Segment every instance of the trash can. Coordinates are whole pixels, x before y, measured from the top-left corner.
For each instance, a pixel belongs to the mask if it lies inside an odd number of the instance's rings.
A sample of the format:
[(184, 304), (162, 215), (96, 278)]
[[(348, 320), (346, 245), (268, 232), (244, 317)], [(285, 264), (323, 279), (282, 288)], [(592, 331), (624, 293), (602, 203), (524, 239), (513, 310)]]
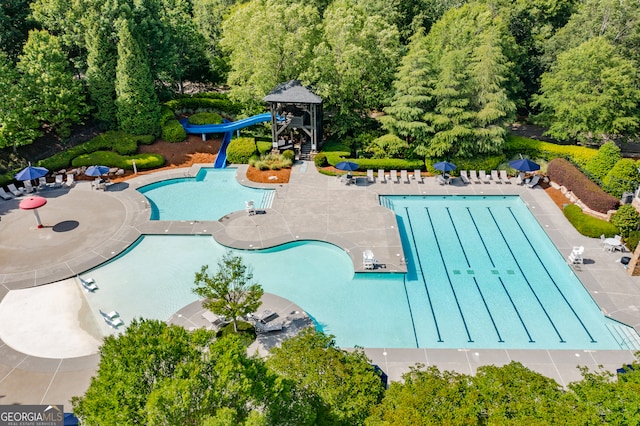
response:
[(622, 196), (621, 203), (624, 204), (631, 204), (633, 200), (634, 194), (631, 192), (624, 192)]

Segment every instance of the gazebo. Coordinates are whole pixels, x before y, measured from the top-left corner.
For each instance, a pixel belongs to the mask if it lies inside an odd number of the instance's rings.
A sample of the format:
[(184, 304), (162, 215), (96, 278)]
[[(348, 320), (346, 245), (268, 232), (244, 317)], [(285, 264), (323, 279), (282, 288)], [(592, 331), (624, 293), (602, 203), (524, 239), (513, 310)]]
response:
[(300, 158), (310, 158), (311, 154), (317, 152), (322, 145), (322, 99), (296, 79), (280, 84), (271, 91), (263, 100), (269, 104), (272, 117), (272, 145), (274, 150), (294, 149), (299, 148)]

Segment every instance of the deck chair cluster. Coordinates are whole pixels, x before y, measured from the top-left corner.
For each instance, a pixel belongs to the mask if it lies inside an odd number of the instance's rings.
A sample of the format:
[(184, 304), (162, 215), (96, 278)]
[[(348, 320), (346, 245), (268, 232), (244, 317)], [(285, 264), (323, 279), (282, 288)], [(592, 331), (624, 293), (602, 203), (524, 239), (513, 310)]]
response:
[[(412, 178), (416, 183), (422, 183), (423, 181), (420, 169), (415, 169), (412, 173), (407, 170), (400, 170), (399, 175), (397, 170), (390, 170), (388, 175), (384, 169), (378, 169), (377, 176), (377, 181), (380, 183), (385, 183), (389, 182), (396, 183), (411, 183)], [(374, 170), (371, 169), (367, 171), (367, 181), (370, 183), (374, 182)]]

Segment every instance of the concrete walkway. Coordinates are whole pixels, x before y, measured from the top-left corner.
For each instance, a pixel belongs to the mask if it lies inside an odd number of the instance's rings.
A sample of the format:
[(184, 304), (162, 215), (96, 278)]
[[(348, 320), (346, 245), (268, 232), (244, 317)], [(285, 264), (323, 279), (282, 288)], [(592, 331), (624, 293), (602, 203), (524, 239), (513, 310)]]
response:
[[(276, 192), (272, 206), (262, 214), (249, 216), (243, 211), (229, 214), (219, 221), (150, 221), (150, 207), (145, 198), (135, 189), (146, 184), (175, 177), (195, 176), (200, 166), (166, 171), (145, 175), (111, 187), (105, 192), (92, 190), (89, 183), (80, 182), (72, 189), (51, 189), (40, 192), (49, 202), (39, 211), (46, 228), (36, 229), (33, 213), (17, 209), (18, 200), (0, 202), (0, 334), (10, 340), (19, 335), (36, 349), (33, 353), (17, 352), (6, 341), (0, 342), (0, 404), (64, 403), (67, 408), (72, 395), (83, 394), (99, 362), (97, 354), (70, 358), (63, 339), (46, 345), (41, 344), (49, 329), (44, 326), (54, 313), (36, 311), (28, 331), (7, 334), (7, 329), (20, 328), (7, 306), (15, 306), (12, 291), (67, 280), (116, 256), (144, 234), (210, 234), (223, 245), (244, 249), (256, 249), (304, 239), (328, 241), (344, 249), (351, 256), (356, 272), (363, 272), (361, 258), (363, 249), (372, 249), (380, 262), (386, 264), (388, 272), (405, 272), (404, 257), (394, 214), (379, 205), (379, 195), (483, 195), (516, 194), (522, 198), (563, 255), (567, 256), (573, 246), (585, 245), (585, 264), (576, 269), (577, 275), (606, 315), (635, 327), (640, 328), (640, 278), (628, 276), (617, 261), (621, 255), (602, 251), (600, 241), (580, 236), (541, 188), (532, 189), (510, 183), (474, 183), (465, 186), (456, 180), (452, 185), (437, 185), (435, 178), (426, 178), (423, 183), (368, 183), (363, 176), (353, 185), (346, 186), (336, 178), (319, 174), (312, 162), (304, 162), (294, 166), (289, 184), (258, 185), (245, 181), (245, 165), (238, 168), (237, 179), (247, 186), (272, 187)], [(563, 384), (580, 379), (577, 364), (595, 369), (600, 364), (610, 371), (633, 359), (633, 351), (468, 350), (365, 348), (367, 355), (395, 381), (416, 362), (472, 374), (478, 366), (486, 364), (500, 365), (515, 359)], [(52, 303), (65, 313), (67, 322), (73, 317), (82, 324), (83, 304), (63, 302), (77, 287), (61, 284), (61, 300), (52, 297)], [(84, 331), (86, 339), (99, 337), (84, 325), (77, 325), (72, 329)]]

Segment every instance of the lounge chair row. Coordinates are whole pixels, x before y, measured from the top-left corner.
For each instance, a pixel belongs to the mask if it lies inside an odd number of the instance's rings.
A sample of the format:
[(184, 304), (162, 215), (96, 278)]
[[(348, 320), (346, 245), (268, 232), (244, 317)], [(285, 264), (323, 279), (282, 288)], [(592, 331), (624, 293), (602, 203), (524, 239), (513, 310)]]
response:
[[(413, 178), (416, 182), (421, 183), (423, 182), (421, 172), (419, 169), (415, 169), (411, 175), (407, 170), (400, 170), (398, 179), (398, 170), (390, 170), (388, 175), (386, 174), (384, 169), (378, 169), (377, 176), (378, 182), (383, 183), (390, 182), (397, 183), (402, 182), (406, 183), (410, 183), (410, 179)], [(374, 170), (370, 169), (367, 172), (367, 181), (372, 184), (375, 180), (374, 175)]]
[[(14, 184), (8, 184), (6, 188), (0, 187), (0, 199), (9, 200), (15, 197), (19, 197), (48, 187), (53, 188), (61, 187), (63, 184), (63, 175), (56, 175), (54, 183), (47, 183), (45, 177), (41, 177), (38, 181), (39, 183), (37, 187), (34, 187), (31, 181), (23, 181), (23, 187), (18, 187)], [(71, 187), (75, 183), (73, 174), (67, 174), (66, 186)]]
[[(467, 171), (461, 169), (460, 174), (461, 179), (464, 184), (473, 183), (489, 183), (493, 182), (500, 183), (505, 183), (512, 184), (511, 180), (507, 174), (506, 170), (492, 170), (489, 176), (483, 169), (477, 172), (474, 170)], [(524, 173), (520, 173), (516, 178), (515, 183), (520, 185), (524, 183), (528, 186), (532, 188), (539, 184), (540, 175), (535, 175), (528, 183), (524, 178)]]

